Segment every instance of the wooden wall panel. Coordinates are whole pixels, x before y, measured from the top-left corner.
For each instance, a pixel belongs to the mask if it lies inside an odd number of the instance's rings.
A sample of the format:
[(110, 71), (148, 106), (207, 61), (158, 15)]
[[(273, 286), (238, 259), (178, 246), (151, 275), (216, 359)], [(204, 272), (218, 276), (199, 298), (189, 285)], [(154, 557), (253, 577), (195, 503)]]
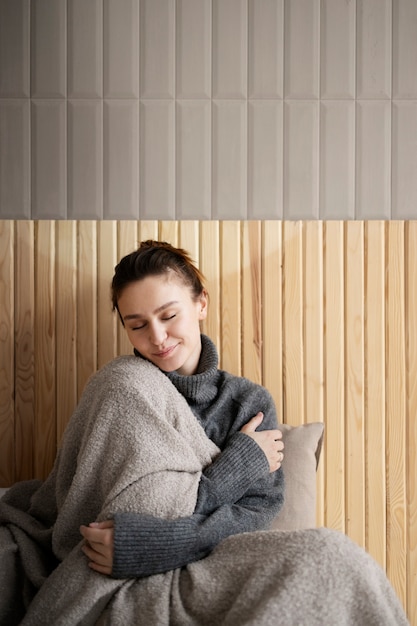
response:
[(14, 304), (15, 299), (14, 288), (15, 265), (14, 260), (15, 234), (15, 224), (11, 221), (0, 221), (0, 353), (0, 484), (9, 485), (16, 479), (15, 454), (15, 405), (14, 401), (15, 393), (14, 385), (15, 381), (15, 355), (16, 347), (15, 343)]
[[(56, 302), (56, 275), (55, 271), (56, 245), (56, 230), (54, 222), (46, 221), (41, 221), (35, 224), (35, 308), (34, 312), (35, 320), (34, 334), (35, 346), (35, 435), (34, 458), (34, 477), (41, 479), (47, 475), (56, 455), (57, 441), (56, 398), (56, 372), (57, 368), (56, 357), (56, 321), (57, 317)], [(85, 351), (79, 349), (78, 354), (80, 361), (84, 359)]]
[(386, 566), (386, 457), (385, 453), (386, 447), (385, 426), (386, 414), (385, 391), (385, 252), (384, 222), (372, 221), (365, 225), (365, 346), (365, 390), (364, 394), (365, 408), (366, 475), (365, 497), (367, 518), (366, 533), (366, 546), (383, 568)]
[(221, 353), (221, 365), (233, 373), (245, 375), (267, 386), (275, 400), (279, 418), (293, 425), (313, 421), (325, 422), (325, 443), (318, 474), (317, 523), (341, 530), (365, 547), (386, 570), (414, 626), (417, 622), (415, 585), (417, 578), (417, 365), (417, 222), (306, 222), (252, 221), (202, 222), (112, 221), (58, 222), (0, 221), (0, 487), (30, 476), (44, 478), (50, 470), (65, 426), (89, 376), (115, 355), (132, 351), (110, 302), (110, 283), (117, 260), (145, 238), (162, 238), (187, 248), (207, 278), (211, 312), (202, 329), (216, 341)]
[(15, 263), (15, 307), (14, 311), (15, 323), (15, 379), (14, 384), (15, 406), (15, 453), (16, 475), (17, 480), (25, 480), (32, 477), (34, 466), (35, 434), (35, 401), (34, 388), (35, 384), (34, 365), (34, 315), (35, 311), (34, 292), (34, 223), (29, 221), (20, 221), (16, 226)]

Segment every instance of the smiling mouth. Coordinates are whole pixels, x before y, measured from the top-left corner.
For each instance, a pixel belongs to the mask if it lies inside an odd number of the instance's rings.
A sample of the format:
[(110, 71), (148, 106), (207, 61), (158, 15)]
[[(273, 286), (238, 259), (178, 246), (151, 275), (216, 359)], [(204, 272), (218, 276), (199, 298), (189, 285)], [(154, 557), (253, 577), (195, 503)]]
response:
[(159, 358), (164, 358), (170, 356), (176, 347), (176, 345), (173, 346), (163, 351), (156, 353), (156, 355), (155, 356)]

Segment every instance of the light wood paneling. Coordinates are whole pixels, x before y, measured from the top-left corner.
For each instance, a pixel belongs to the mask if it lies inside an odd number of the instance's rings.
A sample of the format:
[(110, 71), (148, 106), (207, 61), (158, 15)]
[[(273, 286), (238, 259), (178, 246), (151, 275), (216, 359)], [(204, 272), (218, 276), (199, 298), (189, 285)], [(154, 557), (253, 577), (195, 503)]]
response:
[(145, 238), (164, 238), (187, 249), (206, 276), (210, 299), (210, 314), (202, 329), (219, 345), (222, 367), (235, 374), (242, 374), (267, 386), (275, 400), (279, 419), (294, 425), (312, 421), (324, 421), (327, 430), (318, 476), (317, 523), (345, 532), (368, 550), (385, 569), (407, 611), (411, 624), (417, 625), (417, 600), (414, 592), (417, 575), (417, 330), (417, 222), (347, 222), (209, 221), (161, 222), (141, 221), (56, 222), (0, 221), (0, 487), (31, 477), (44, 478), (50, 471), (62, 434), (89, 375), (118, 354), (132, 352), (110, 302), (110, 283), (117, 260)]

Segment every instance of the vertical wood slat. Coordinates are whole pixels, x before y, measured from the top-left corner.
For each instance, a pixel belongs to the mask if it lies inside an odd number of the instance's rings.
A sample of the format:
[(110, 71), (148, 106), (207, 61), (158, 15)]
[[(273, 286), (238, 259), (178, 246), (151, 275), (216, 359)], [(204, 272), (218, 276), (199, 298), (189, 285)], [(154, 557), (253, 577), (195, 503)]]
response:
[(345, 531), (345, 499), (344, 486), (342, 481), (345, 469), (343, 460), (345, 443), (344, 430), (345, 417), (344, 412), (344, 291), (343, 236), (343, 224), (339, 222), (326, 222), (325, 229), (324, 248), (325, 252), (324, 271), (325, 322), (324, 326), (325, 356), (325, 419), (326, 439), (324, 451), (325, 455), (325, 520), (326, 526)]
[(16, 342), (15, 363), (15, 446), (16, 480), (24, 480), (32, 477), (34, 461), (34, 431), (35, 427), (34, 392), (34, 252), (34, 223), (29, 221), (21, 221), (17, 223), (16, 240), (16, 266), (15, 295), (15, 338)]
[(40, 480), (47, 476), (55, 458), (57, 448), (56, 415), (56, 341), (55, 323), (57, 316), (56, 306), (55, 257), (55, 223), (50, 221), (41, 221), (35, 224), (35, 329), (35, 434), (34, 457), (34, 476)]
[(262, 385), (262, 325), (261, 304), (262, 300), (261, 287), (261, 232), (259, 222), (242, 222), (242, 336), (242, 347), (243, 375), (257, 383)]
[(199, 266), (199, 222), (196, 220), (185, 220), (179, 222), (178, 245), (187, 251), (196, 265)]
[(80, 221), (78, 225), (77, 252), (77, 294), (76, 298), (77, 318), (77, 398), (79, 399), (88, 379), (97, 368), (97, 233), (96, 222), (90, 221)]
[[(134, 251), (139, 246), (138, 237), (137, 221), (122, 221), (118, 223), (117, 242), (117, 262), (126, 255)], [(132, 345), (128, 339), (127, 334), (117, 315), (112, 315), (116, 317), (117, 339), (117, 354), (132, 354), (133, 349)], [(111, 276), (109, 282), (110, 284)]]
[(216, 221), (200, 222), (199, 245), (200, 269), (206, 278), (208, 290), (210, 298), (210, 314), (202, 325), (203, 332), (210, 336), (219, 349), (220, 356), (222, 352), (220, 326), (220, 279), (219, 275), (220, 265), (219, 253), (218, 255), (220, 238), (219, 231), (219, 223)]
[[(303, 277), (304, 303), (304, 317), (303, 328), (304, 338), (305, 418), (306, 422), (324, 421), (324, 372), (323, 349), (324, 313), (323, 290), (323, 224), (318, 221), (304, 223)], [(317, 489), (318, 495), (316, 500), (317, 520), (319, 524), (324, 525), (324, 464), (320, 463), (317, 474)]]
[(222, 368), (236, 375), (242, 375), (241, 323), (241, 240), (239, 223), (231, 221), (221, 222), (220, 229), (220, 254), (221, 262), (220, 273), (221, 319), (222, 354), (221, 354)]
[(283, 422), (283, 387), (282, 383), (283, 375), (282, 350), (282, 260), (282, 223), (278, 221), (267, 221), (262, 224), (262, 265), (263, 339), (263, 383), (270, 392), (275, 402), (279, 421)]
[(373, 221), (366, 224), (365, 239), (365, 370), (366, 468), (366, 484), (365, 488), (367, 517), (366, 540), (366, 548), (382, 567), (386, 567), (386, 498), (385, 477), (386, 473), (385, 454), (385, 293), (385, 227), (383, 222)]
[(98, 223), (97, 242), (97, 253), (98, 257), (97, 276), (97, 294), (98, 302), (97, 323), (98, 331), (97, 336), (98, 358), (98, 367), (101, 367), (117, 355), (117, 333), (116, 316), (113, 315), (110, 296), (110, 282), (114, 272), (114, 268), (117, 262), (117, 224), (113, 221), (102, 221)]
[(406, 430), (407, 436), (406, 458), (408, 463), (407, 468), (407, 585), (407, 611), (412, 623), (417, 623), (417, 596), (416, 592), (417, 580), (417, 418), (417, 330), (416, 318), (417, 304), (417, 221), (406, 223), (406, 240), (405, 244), (406, 254), (406, 331), (408, 352), (407, 357), (407, 397), (408, 401)]
[(57, 353), (56, 360), (57, 408), (56, 421), (57, 443), (59, 443), (77, 400), (77, 377), (76, 346), (77, 322), (76, 293), (76, 269), (77, 257), (76, 252), (77, 244), (76, 221), (58, 221), (56, 227), (56, 311), (57, 315), (56, 322), (56, 343)]
[(400, 599), (405, 605), (406, 597), (406, 524), (406, 483), (405, 479), (406, 461), (406, 393), (405, 350), (405, 291), (404, 242), (404, 223), (399, 221), (387, 223), (387, 310), (386, 331), (387, 335), (386, 350), (386, 367), (387, 385), (386, 390), (387, 412), (386, 428), (387, 458), (387, 573)]
[(345, 409), (346, 413), (345, 442), (346, 530), (350, 537), (360, 545), (364, 547), (365, 543), (365, 504), (364, 481), (364, 338), (364, 311), (363, 307), (364, 295), (364, 250), (363, 223), (358, 220), (345, 224)]
[(0, 359), (0, 485), (11, 485), (15, 479), (15, 459), (14, 455), (15, 447), (14, 425), (15, 421), (14, 389), (15, 353), (14, 339), (15, 335), (14, 312), (14, 287), (15, 267), (14, 258), (15, 236), (15, 223), (11, 221), (0, 221)]
[(285, 391), (284, 396), (284, 421), (297, 425), (304, 423), (305, 409), (304, 405), (303, 328), (303, 302), (302, 297), (303, 293), (302, 272), (302, 222), (285, 222), (283, 226), (283, 271), (284, 275), (283, 286), (283, 373), (283, 379)]

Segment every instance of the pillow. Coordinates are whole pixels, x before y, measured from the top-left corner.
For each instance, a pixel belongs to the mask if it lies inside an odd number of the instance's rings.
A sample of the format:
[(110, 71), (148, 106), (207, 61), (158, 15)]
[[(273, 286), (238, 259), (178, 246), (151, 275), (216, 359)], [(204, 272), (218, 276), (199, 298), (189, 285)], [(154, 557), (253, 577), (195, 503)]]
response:
[(285, 481), (285, 493), (284, 504), (279, 514), (271, 524), (271, 529), (280, 530), (296, 530), (316, 527), (316, 472), (320, 456), (324, 432), (324, 424), (320, 422), (305, 424), (295, 427), (285, 424), (279, 425), (279, 429), (283, 432), (284, 450), (284, 459), (282, 465)]

